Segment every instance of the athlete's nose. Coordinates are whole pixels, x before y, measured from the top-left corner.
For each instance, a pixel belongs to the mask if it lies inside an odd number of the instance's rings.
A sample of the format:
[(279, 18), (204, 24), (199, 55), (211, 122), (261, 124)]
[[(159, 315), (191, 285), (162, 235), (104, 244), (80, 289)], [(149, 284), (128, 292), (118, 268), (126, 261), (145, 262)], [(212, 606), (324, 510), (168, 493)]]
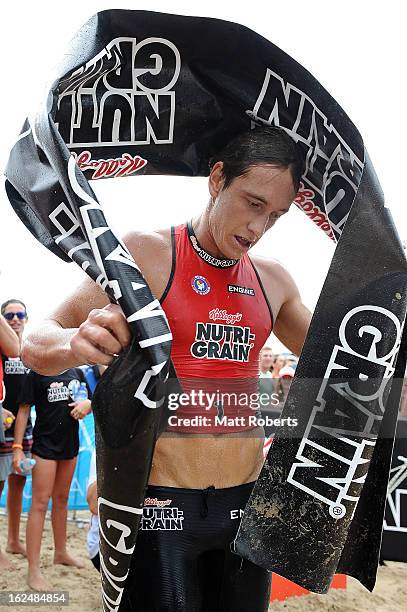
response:
[(267, 224), (269, 219), (269, 215), (260, 215), (248, 223), (248, 229), (250, 234), (249, 238), (254, 241), (259, 240), (266, 230)]

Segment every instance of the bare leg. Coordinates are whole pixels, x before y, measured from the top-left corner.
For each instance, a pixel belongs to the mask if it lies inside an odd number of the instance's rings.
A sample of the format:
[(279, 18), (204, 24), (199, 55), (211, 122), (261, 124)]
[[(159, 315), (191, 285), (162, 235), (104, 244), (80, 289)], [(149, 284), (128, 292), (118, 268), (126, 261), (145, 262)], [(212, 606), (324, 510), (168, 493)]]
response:
[(10, 474), (8, 481), (8, 495), (7, 499), (8, 519), (8, 541), (6, 551), (10, 553), (26, 555), (26, 547), (20, 540), (20, 521), (22, 506), (23, 489), (26, 481), (26, 477), (16, 474)]
[(42, 575), (40, 567), (40, 557), (41, 543), (45, 517), (49, 500), (53, 489), (55, 478), (57, 462), (53, 460), (47, 460), (35, 455), (36, 463), (33, 469), (32, 484), (32, 503), (27, 523), (26, 542), (27, 546), (28, 572), (27, 582), (31, 589), (35, 590), (44, 591), (52, 590), (52, 588)]
[(67, 538), (67, 508), (69, 491), (77, 460), (76, 456), (74, 459), (58, 461), (54, 487), (52, 494), (52, 525), (54, 537), (55, 552), (54, 555), (54, 563), (73, 566), (80, 568), (84, 567), (84, 563), (75, 557), (68, 551), (66, 546)]
[[(15, 569), (15, 565), (10, 561), (4, 553), (0, 550), (0, 571), (3, 570)], [(4, 485), (4, 481), (0, 481), (0, 496), (1, 496), (3, 489)]]

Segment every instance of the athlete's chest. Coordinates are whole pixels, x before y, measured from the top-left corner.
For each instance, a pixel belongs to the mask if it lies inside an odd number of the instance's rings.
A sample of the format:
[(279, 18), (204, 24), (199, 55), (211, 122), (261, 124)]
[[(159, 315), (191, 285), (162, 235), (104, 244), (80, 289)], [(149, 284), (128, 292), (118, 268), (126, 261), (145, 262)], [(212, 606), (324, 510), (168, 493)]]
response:
[(179, 353), (195, 360), (207, 359), (212, 360), (243, 362), (251, 361), (253, 350), (255, 354), (270, 334), (272, 327), (271, 314), (254, 271), (244, 270), (243, 266), (237, 266), (232, 270), (220, 270), (207, 266), (185, 266), (175, 274), (171, 287), (163, 303), (170, 327), (174, 337), (173, 352), (175, 356)]

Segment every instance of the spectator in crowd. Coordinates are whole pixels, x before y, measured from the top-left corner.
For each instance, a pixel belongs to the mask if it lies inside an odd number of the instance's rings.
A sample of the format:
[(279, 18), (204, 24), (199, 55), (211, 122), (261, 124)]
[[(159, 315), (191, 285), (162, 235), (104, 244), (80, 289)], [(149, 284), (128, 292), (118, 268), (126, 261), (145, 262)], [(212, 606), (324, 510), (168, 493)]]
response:
[[(293, 368), (295, 370), (297, 366), (298, 361), (296, 357), (293, 355), (288, 355), (285, 359), (284, 367), (285, 366), (289, 366)], [(281, 377), (281, 372), (280, 375)]]
[[(2, 360), (4, 377), (5, 393), (4, 407), (12, 413), (13, 420), (5, 434), (5, 442), (1, 449), (2, 475), (8, 477), (7, 511), (8, 519), (8, 537), (6, 551), (10, 553), (26, 555), (25, 545), (20, 540), (20, 521), (22, 506), (23, 491), (26, 480), (25, 475), (15, 473), (12, 466), (13, 452), (12, 446), (14, 442), (14, 420), (18, 411), (18, 399), (28, 371), (19, 357), (12, 357), (4, 354)], [(28, 319), (26, 306), (20, 299), (9, 299), (1, 305), (1, 313), (18, 337), (21, 342), (25, 325)], [(28, 417), (27, 425), (22, 442), (22, 450), (27, 458), (31, 458), (32, 434), (32, 426), (30, 417)]]
[(87, 500), (91, 514), (90, 525), (87, 536), (87, 547), (90, 559), (95, 568), (100, 572), (99, 540), (98, 515), (97, 494), (96, 469), (96, 453), (94, 449), (92, 455), (90, 465), (87, 492)]
[[(272, 407), (276, 408), (273, 404), (273, 397), (272, 397), (276, 390), (276, 380), (273, 379), (271, 369), (274, 357), (271, 347), (264, 345), (259, 354), (259, 393), (261, 397), (261, 408), (266, 410)], [(267, 394), (271, 400), (267, 401), (266, 394)]]
[(285, 364), (285, 360), (283, 356), (278, 354), (274, 355), (272, 365), (272, 378), (277, 379), (279, 379), (280, 375), (280, 371), (281, 369)]
[(281, 402), (283, 406), (287, 397), (291, 384), (292, 380), (295, 374), (294, 368), (290, 365), (284, 365), (280, 371), (280, 378), (279, 382), (281, 391)]
[[(20, 340), (17, 334), (8, 323), (1, 312), (0, 317), (0, 409), (0, 497), (2, 493), (5, 481), (8, 475), (6, 452), (5, 433), (12, 426), (14, 419), (13, 413), (2, 406), (5, 399), (5, 391), (3, 379), (3, 356), (18, 358), (20, 351)], [(14, 566), (0, 549), (0, 569), (10, 569)]]
[(266, 345), (262, 347), (259, 356), (259, 378), (272, 378), (271, 370), (274, 358), (273, 353), (271, 347)]
[(28, 518), (26, 537), (28, 565), (28, 584), (33, 590), (46, 591), (52, 588), (42, 574), (40, 566), (40, 552), (45, 516), (51, 496), (52, 506), (51, 519), (55, 546), (54, 563), (79, 567), (83, 567), (83, 563), (68, 551), (66, 545), (66, 527), (68, 496), (79, 449), (79, 431), (78, 420), (84, 418), (91, 410), (91, 400), (73, 401), (80, 383), (85, 383), (90, 397), (91, 393), (81, 368), (71, 368), (56, 376), (42, 376), (33, 371), (29, 372), (20, 396), (20, 404), (15, 426), (15, 443), (13, 447), (13, 464), (16, 471), (20, 474), (20, 461), (24, 456), (21, 449), (21, 444), (31, 406), (35, 404), (36, 418), (34, 429), (32, 453), (36, 463), (33, 469), (32, 484), (32, 503)]

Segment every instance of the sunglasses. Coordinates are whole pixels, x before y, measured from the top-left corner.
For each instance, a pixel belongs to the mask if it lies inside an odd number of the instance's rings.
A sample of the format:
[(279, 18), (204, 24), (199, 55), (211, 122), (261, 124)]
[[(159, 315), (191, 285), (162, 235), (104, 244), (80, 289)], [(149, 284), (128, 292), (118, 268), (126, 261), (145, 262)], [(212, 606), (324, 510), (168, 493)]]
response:
[(25, 312), (21, 311), (17, 311), (19, 312), (10, 312), (6, 313), (3, 315), (6, 320), (11, 321), (15, 316), (20, 320), (24, 320), (26, 317), (27, 316)]

